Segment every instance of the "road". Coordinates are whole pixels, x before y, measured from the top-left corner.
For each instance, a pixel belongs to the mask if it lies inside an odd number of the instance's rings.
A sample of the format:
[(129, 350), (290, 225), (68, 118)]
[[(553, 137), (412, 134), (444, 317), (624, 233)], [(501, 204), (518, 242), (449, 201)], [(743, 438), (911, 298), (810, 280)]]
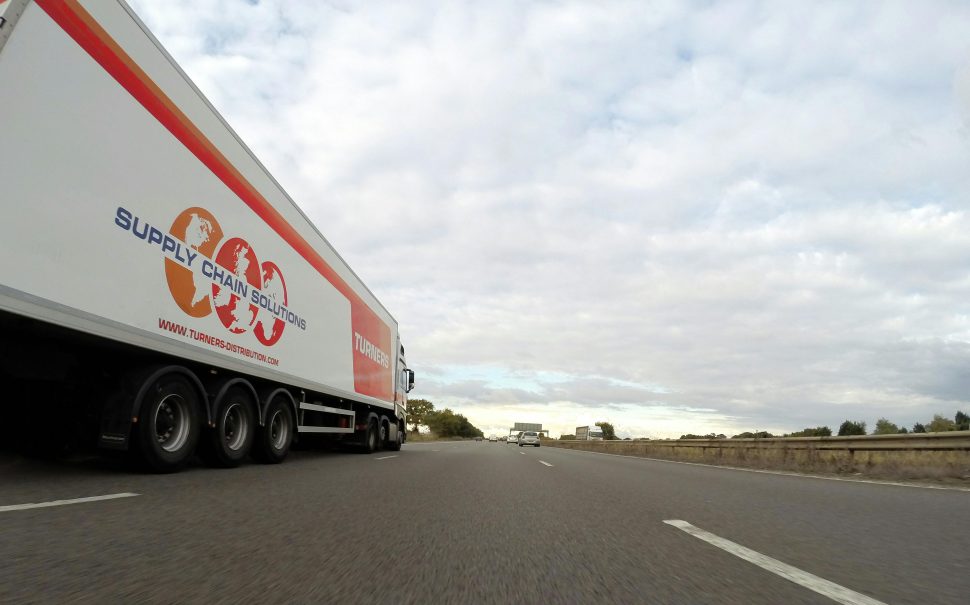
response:
[[(602, 455), (550, 448), (520, 448), (502, 443), (407, 443), (402, 451), (373, 454), (297, 451), (281, 466), (248, 465), (228, 471), (195, 466), (177, 475), (141, 475), (116, 462), (96, 459), (54, 463), (0, 455), (0, 603), (583, 603), (828, 604), (832, 603), (965, 604), (970, 590), (970, 492), (868, 484), (756, 473)], [(35, 508), (20, 505), (116, 494), (137, 495)], [(718, 546), (696, 536), (717, 537)]]

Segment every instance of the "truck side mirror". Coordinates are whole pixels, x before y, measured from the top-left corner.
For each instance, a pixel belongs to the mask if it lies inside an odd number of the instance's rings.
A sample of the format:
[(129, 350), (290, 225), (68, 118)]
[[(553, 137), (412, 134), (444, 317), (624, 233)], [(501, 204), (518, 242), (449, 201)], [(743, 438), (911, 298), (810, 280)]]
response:
[(415, 374), (413, 370), (407, 369), (408, 379), (408, 383), (407, 392), (409, 392), (414, 388), (415, 378)]

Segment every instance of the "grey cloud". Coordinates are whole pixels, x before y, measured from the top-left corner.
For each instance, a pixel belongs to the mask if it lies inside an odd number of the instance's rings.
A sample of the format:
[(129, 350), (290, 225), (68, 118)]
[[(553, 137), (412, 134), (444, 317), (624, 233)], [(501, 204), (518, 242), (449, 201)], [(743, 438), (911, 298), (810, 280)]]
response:
[[(571, 418), (585, 408), (613, 410), (633, 433), (683, 417), (683, 433), (700, 423), (724, 423), (726, 427), (787, 429), (896, 415), (907, 423), (969, 402), (960, 368), (967, 364), (970, 239), (968, 225), (970, 89), (967, 59), (970, 9), (950, 3), (841, 3), (810, 7), (756, 3), (670, 4), (616, 3), (390, 3), (166, 3), (164, 9), (139, 0), (136, 9), (337, 248), (400, 321), (410, 361), (426, 378), (415, 393), (499, 415), (513, 405)], [(446, 383), (436, 366), (504, 367), (521, 372), (554, 371), (574, 378), (532, 391), (478, 379)], [(623, 386), (625, 382), (663, 386), (664, 394)]]

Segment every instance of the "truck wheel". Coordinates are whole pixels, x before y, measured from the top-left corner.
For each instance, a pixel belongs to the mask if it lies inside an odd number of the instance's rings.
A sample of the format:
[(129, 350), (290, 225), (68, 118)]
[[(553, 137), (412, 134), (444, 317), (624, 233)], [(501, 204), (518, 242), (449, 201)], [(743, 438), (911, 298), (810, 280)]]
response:
[(265, 425), (257, 428), (255, 440), (251, 454), (260, 462), (277, 464), (283, 461), (287, 455), (293, 440), (294, 424), (292, 413), (286, 400), (282, 397), (275, 397), (267, 407)]
[(403, 431), (399, 425), (397, 432), (397, 436), (395, 440), (387, 444), (387, 449), (391, 451), (400, 451), (402, 447), (404, 439)]
[(136, 443), (136, 450), (148, 468), (155, 472), (166, 473), (177, 471), (187, 462), (194, 452), (200, 434), (199, 411), (199, 397), (189, 380), (180, 374), (170, 373), (157, 378), (148, 388), (139, 409), (139, 422), (135, 425), (133, 437)]
[(205, 459), (210, 465), (226, 468), (236, 467), (248, 455), (253, 443), (256, 423), (252, 398), (243, 388), (232, 387), (225, 394), (219, 403), (214, 415), (215, 426), (207, 431), (202, 452)]
[(379, 422), (379, 430), (378, 449), (384, 449), (388, 447), (388, 443), (389, 425), (387, 421), (382, 418)]
[(369, 454), (378, 450), (378, 440), (379, 439), (378, 426), (376, 419), (371, 419), (368, 423), (363, 446), (363, 453)]

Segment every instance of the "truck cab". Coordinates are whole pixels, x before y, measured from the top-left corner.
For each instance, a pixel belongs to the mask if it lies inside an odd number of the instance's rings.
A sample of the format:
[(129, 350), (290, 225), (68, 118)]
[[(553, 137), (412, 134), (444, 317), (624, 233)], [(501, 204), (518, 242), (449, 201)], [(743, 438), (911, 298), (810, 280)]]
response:
[(577, 440), (604, 440), (603, 432), (601, 427), (594, 425), (592, 426), (587, 426), (577, 427), (576, 430), (575, 436)]

